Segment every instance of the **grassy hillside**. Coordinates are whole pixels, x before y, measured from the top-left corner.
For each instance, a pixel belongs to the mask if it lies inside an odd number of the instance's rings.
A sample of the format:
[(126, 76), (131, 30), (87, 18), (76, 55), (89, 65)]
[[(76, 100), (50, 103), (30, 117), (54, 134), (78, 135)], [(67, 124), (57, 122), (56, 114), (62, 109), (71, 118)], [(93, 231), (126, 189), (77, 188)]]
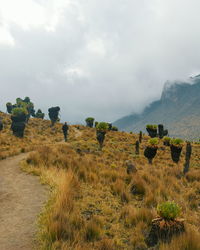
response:
[[(42, 183), (50, 184), (52, 192), (50, 199), (40, 218), (40, 235), (41, 249), (91, 249), (108, 250), (127, 249), (148, 249), (145, 240), (151, 227), (151, 220), (157, 217), (156, 208), (158, 204), (164, 201), (175, 201), (182, 209), (181, 218), (185, 219), (186, 232), (180, 236), (173, 239), (171, 243), (160, 243), (160, 246), (153, 249), (168, 249), (172, 250), (191, 249), (200, 249), (199, 239), (200, 235), (200, 213), (199, 209), (200, 203), (200, 148), (199, 144), (194, 144), (190, 172), (184, 177), (182, 173), (185, 151), (185, 144), (179, 164), (172, 163), (169, 147), (164, 147), (161, 139), (157, 154), (151, 166), (143, 154), (149, 138), (145, 136), (140, 146), (140, 155), (135, 155), (135, 143), (138, 138), (137, 134), (110, 131), (106, 134), (105, 145), (101, 152), (97, 143), (95, 130), (81, 126), (71, 126), (69, 139), (67, 143), (62, 142), (61, 124), (57, 124), (55, 128), (50, 128), (50, 122), (32, 118), (26, 130), (25, 139), (15, 139), (9, 130), (9, 116), (3, 115), (6, 122), (6, 129), (0, 133), (2, 158), (4, 157), (26, 151), (33, 150), (22, 166), (25, 171), (40, 176)], [(129, 159), (137, 168), (137, 173), (127, 174), (126, 163)], [(138, 192), (131, 192), (135, 188)]]
[(3, 118), (4, 129), (0, 132), (0, 145), (1, 149), (0, 154), (0, 159), (3, 159), (9, 156), (17, 155), (17, 154), (30, 151), (35, 149), (42, 144), (43, 145), (47, 144), (46, 145), (61, 141), (63, 138), (62, 132), (60, 124), (56, 124), (55, 128), (50, 128), (50, 121), (35, 118), (30, 120), (26, 127), (25, 131), (25, 135), (23, 139), (13, 136), (12, 133), (11, 128), (10, 130), (11, 122), (10, 115), (0, 112), (0, 117)]

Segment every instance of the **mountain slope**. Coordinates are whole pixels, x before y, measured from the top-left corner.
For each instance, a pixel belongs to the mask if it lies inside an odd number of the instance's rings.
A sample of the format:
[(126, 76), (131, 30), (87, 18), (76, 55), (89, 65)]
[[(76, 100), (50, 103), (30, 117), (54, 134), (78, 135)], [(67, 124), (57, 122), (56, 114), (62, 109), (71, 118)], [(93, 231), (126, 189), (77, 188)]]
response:
[(156, 101), (152, 103), (140, 114), (133, 114), (122, 118), (113, 123), (115, 125), (124, 130), (138, 132), (141, 130), (145, 131), (145, 125), (151, 123), (156, 124), (163, 123), (168, 129), (171, 136), (177, 137), (181, 137), (187, 139), (198, 139), (200, 134), (200, 76), (198, 76), (189, 79), (188, 82), (179, 82), (177, 81), (172, 83), (168, 82), (165, 84), (160, 100)]

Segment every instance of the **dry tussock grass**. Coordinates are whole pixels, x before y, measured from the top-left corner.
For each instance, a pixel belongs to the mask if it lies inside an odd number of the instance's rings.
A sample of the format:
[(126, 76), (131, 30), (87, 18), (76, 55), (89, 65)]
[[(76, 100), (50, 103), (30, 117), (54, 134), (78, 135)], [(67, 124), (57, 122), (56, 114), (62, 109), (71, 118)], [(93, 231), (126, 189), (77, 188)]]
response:
[(195, 250), (199, 250), (200, 248), (199, 233), (198, 235), (195, 229), (190, 228), (187, 232), (180, 236), (173, 239), (170, 244), (161, 244), (160, 249), (161, 250)]
[[(53, 128), (49, 126), (52, 124), (49, 120), (43, 120), (35, 118), (31, 118), (26, 126), (25, 131), (24, 138), (17, 138), (12, 135), (12, 131), (10, 130), (11, 122), (10, 115), (0, 112), (0, 117), (3, 118), (4, 128), (0, 133), (0, 149), (1, 147), (0, 155), (0, 159), (4, 159), (10, 156), (16, 155), (22, 153), (27, 152), (38, 149), (42, 145), (54, 145), (55, 143), (62, 142), (63, 140), (62, 125), (58, 122)], [(74, 130), (72, 125), (70, 131), (71, 136), (74, 136)], [(71, 137), (69, 137), (70, 142)]]
[[(185, 250), (189, 244), (193, 244), (191, 249), (200, 249), (196, 238), (200, 236), (200, 216), (199, 205), (200, 195), (199, 172), (199, 159), (200, 145), (194, 145), (190, 172), (184, 177), (182, 173), (184, 161), (185, 147), (179, 164), (172, 163), (169, 147), (164, 147), (160, 139), (159, 149), (152, 165), (148, 164), (147, 160), (143, 155), (143, 151), (147, 143), (148, 137), (144, 137), (140, 149), (140, 155), (135, 155), (135, 143), (138, 138), (137, 135), (120, 132), (107, 132), (104, 149), (100, 152), (95, 135), (95, 130), (79, 126), (76, 131), (72, 130), (68, 144), (55, 144), (55, 136), (53, 145), (39, 147), (36, 151), (31, 153), (23, 167), (27, 171), (40, 175), (43, 182), (49, 183), (53, 188), (53, 195), (42, 218), (43, 229), (42, 233), (43, 249), (143, 249), (147, 249), (145, 238), (150, 228), (151, 221), (156, 215), (155, 209), (158, 203), (172, 199), (182, 207), (182, 215), (185, 219), (186, 228), (193, 228), (180, 237), (173, 240), (170, 245), (162, 244), (159, 249), (179, 249), (179, 245)], [(137, 173), (127, 175), (125, 163), (126, 160), (130, 160), (136, 165)], [(61, 139), (60, 131), (57, 137)]]

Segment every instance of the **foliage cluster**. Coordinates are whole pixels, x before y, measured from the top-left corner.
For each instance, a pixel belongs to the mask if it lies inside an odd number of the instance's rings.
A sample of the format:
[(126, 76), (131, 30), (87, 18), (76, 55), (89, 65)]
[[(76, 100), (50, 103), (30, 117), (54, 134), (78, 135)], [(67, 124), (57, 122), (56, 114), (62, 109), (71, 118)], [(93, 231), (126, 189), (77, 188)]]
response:
[(167, 220), (173, 220), (179, 216), (181, 211), (181, 208), (174, 202), (168, 202), (170, 201), (162, 203), (157, 206), (157, 212), (159, 216)]
[(155, 125), (150, 124), (146, 125), (146, 128), (154, 130), (157, 130), (157, 127), (159, 126)]
[(164, 136), (163, 141), (168, 142), (170, 142), (171, 138), (169, 137), (165, 137)]
[(159, 142), (158, 138), (150, 138), (152, 139), (148, 139), (150, 140), (148, 141), (150, 145), (156, 146), (156, 144), (157, 146)]
[(27, 115), (28, 113), (27, 109), (24, 107), (17, 107), (13, 109), (12, 110), (12, 115), (15, 116)]
[(180, 146), (183, 144), (183, 140), (178, 138), (174, 139), (171, 139), (170, 142), (171, 145)]
[(104, 131), (108, 130), (108, 124), (105, 122), (99, 122), (96, 127), (97, 130), (100, 131)]

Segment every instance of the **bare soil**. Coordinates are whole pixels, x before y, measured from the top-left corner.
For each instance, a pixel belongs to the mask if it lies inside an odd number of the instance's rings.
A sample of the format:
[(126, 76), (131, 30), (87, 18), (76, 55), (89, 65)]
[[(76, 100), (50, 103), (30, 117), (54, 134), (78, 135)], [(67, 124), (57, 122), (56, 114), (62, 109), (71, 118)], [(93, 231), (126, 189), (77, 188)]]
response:
[(26, 158), (28, 154), (20, 154), (20, 155), (13, 157), (0, 161), (0, 250), (25, 250), (38, 249), (36, 237), (37, 229), (37, 217), (41, 210), (44, 204), (48, 197), (48, 188), (40, 184), (38, 177), (33, 176), (25, 173), (20, 170), (20, 161)]

